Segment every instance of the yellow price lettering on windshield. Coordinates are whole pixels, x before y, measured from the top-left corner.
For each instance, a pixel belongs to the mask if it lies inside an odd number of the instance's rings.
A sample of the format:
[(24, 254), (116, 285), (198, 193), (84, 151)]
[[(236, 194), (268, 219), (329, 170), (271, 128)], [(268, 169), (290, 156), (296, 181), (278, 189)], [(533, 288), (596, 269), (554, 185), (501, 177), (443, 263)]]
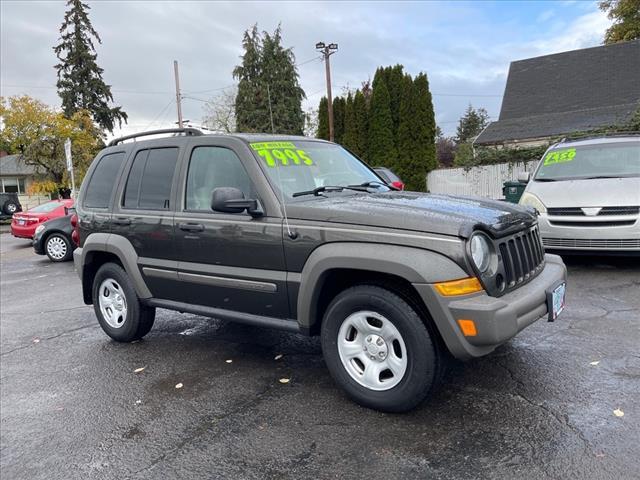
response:
[(568, 148), (570, 149), (557, 150), (551, 151), (546, 154), (544, 161), (545, 166), (559, 163), (563, 163), (572, 161), (576, 154), (575, 148)]
[(313, 165), (313, 161), (305, 151), (301, 149), (297, 149), (295, 145), (291, 142), (263, 142), (259, 143), (251, 143), (250, 146), (259, 156), (263, 158), (268, 167), (272, 168), (277, 166), (277, 161), (281, 166), (300, 165), (305, 165), (309, 166)]

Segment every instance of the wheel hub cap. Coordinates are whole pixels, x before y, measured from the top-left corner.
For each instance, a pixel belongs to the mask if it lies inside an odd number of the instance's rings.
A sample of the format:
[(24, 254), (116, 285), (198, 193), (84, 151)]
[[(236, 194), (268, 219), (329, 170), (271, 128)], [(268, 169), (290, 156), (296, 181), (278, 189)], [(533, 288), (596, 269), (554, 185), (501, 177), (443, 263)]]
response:
[(400, 332), (392, 322), (380, 313), (372, 311), (358, 311), (348, 316), (343, 322), (338, 333), (337, 344), (339, 356), (343, 367), (353, 380), (368, 389), (378, 391), (388, 390), (396, 386), (403, 378), (407, 369), (408, 361), (406, 346)]
[(387, 344), (381, 336), (374, 334), (367, 336), (365, 340), (363, 350), (369, 355), (372, 360), (379, 361), (383, 361), (387, 357), (388, 353), (388, 348)]

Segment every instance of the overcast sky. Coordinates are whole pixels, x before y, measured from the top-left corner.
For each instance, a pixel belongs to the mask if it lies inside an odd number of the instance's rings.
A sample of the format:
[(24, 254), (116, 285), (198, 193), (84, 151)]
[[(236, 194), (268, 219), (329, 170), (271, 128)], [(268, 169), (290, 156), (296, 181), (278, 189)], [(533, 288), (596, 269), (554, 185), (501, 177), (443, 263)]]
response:
[[(90, 1), (90, 18), (103, 43), (97, 47), (99, 64), (104, 70), (104, 79), (112, 86), (115, 102), (129, 114), (129, 122), (123, 133), (170, 126), (176, 119), (172, 60), (179, 60), (182, 91), (188, 96), (206, 99), (234, 83), (231, 72), (240, 59), (242, 33), (256, 21), (261, 30), (271, 31), (282, 23), (284, 46), (292, 47), (299, 65), (300, 82), (307, 95), (305, 107), (316, 106), (325, 89), (324, 68), (313, 47), (319, 41), (339, 43), (339, 51), (331, 57), (334, 92), (339, 92), (345, 87), (357, 87), (374, 73), (377, 66), (401, 63), (411, 75), (423, 71), (428, 74), (438, 123), (446, 133), (453, 134), (458, 119), (468, 104), (486, 108), (492, 118), (497, 118), (510, 61), (596, 45), (600, 44), (610, 22), (593, 1), (485, 2), (209, 2), (106, 1)], [(57, 108), (60, 103), (55, 88), (55, 56), (51, 48), (57, 43), (66, 2), (7, 1), (0, 2), (1, 32), (0, 90), (3, 96), (29, 94)], [(198, 124), (203, 116), (203, 102), (186, 98), (183, 102), (184, 117)]]

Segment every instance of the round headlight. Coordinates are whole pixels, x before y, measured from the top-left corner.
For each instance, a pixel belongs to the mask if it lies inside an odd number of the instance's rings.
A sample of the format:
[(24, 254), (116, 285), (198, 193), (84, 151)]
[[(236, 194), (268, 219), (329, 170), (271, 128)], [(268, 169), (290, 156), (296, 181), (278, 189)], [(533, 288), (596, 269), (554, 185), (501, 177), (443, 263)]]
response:
[(472, 259), (477, 269), (481, 272), (485, 272), (489, 266), (491, 248), (488, 239), (482, 234), (475, 234), (471, 239), (470, 247)]
[(45, 226), (44, 225), (40, 225), (35, 229), (35, 233), (36, 235), (43, 231), (45, 228)]

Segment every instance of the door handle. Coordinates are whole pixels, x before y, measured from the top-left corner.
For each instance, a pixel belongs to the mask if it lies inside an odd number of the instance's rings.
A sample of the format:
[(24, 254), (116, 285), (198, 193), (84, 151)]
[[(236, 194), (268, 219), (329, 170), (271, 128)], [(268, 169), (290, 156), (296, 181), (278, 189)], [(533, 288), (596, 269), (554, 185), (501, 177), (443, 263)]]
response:
[(126, 226), (131, 224), (131, 218), (121, 217), (120, 218), (116, 218), (112, 221), (115, 225)]
[(204, 231), (204, 226), (203, 224), (195, 223), (179, 223), (178, 226), (180, 230), (191, 232), (200, 232)]

